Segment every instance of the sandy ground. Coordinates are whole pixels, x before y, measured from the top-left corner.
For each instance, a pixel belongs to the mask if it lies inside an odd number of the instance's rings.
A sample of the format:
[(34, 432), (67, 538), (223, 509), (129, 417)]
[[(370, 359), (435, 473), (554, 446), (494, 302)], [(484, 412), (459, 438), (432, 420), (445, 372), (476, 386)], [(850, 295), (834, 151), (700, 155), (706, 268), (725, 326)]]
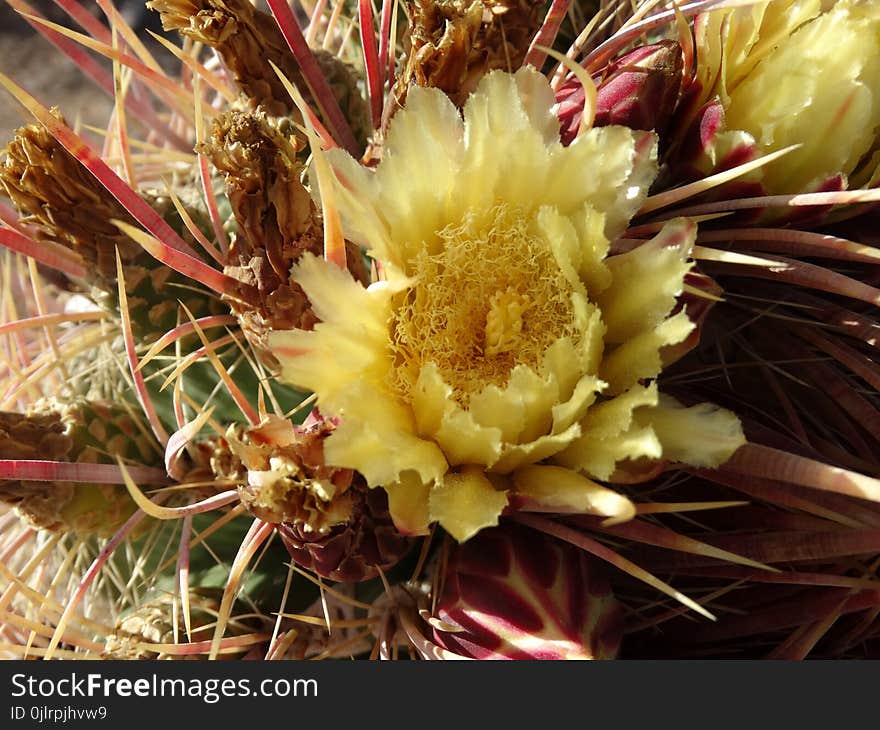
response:
[[(76, 67), (74, 63), (37, 33), (11, 9), (5, 0), (0, 0), (0, 71), (13, 79), (46, 105), (58, 107), (72, 126), (78, 118), (82, 123), (105, 127), (112, 107), (112, 100)], [(5, 91), (0, 91), (0, 149), (9, 140), (15, 128), (31, 121), (30, 115)], [(73, 27), (74, 23), (49, 0), (29, 0), (29, 4), (51, 20)], [(143, 0), (117, 0), (117, 6), (133, 19)], [(82, 0), (82, 5), (99, 14), (95, 0)]]
[[(0, 34), (0, 71), (9, 76), (47, 106), (57, 106), (72, 125), (78, 118), (82, 123), (105, 126), (112, 104), (108, 96), (81, 75), (74, 65), (42, 39), (31, 37), (13, 37)], [(3, 145), (10, 138), (14, 129), (23, 123), (32, 121), (30, 115), (9, 95), (0, 104), (0, 136)]]

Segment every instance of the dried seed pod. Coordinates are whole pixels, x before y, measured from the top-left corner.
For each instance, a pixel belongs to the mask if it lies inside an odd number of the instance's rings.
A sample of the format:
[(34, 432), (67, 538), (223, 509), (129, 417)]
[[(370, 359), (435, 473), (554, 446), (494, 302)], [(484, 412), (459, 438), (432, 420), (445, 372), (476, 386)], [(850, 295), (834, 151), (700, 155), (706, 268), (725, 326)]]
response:
[[(152, 0), (146, 6), (160, 13), (164, 30), (178, 30), (182, 35), (217, 49), (252, 110), (261, 107), (273, 115), (299, 117), (292, 100), (271, 64), (275, 65), (303, 94), (307, 101), (311, 101), (311, 94), (299, 65), (273, 17), (257, 9), (247, 0)], [(358, 88), (354, 69), (326, 50), (312, 49), (313, 54), (323, 75), (327, 80), (360, 143), (364, 145), (369, 129), (369, 110)]]
[[(213, 435), (192, 441), (187, 445), (185, 453), (181, 453), (178, 461), (172, 463), (169, 474), (187, 489), (184, 493), (189, 501), (195, 502), (209, 498), (246, 482), (247, 472), (239, 457), (233, 452), (229, 439), (221, 435)], [(230, 426), (229, 431), (235, 441), (243, 438), (246, 429), (242, 425)]]
[[(121, 260), (133, 330), (137, 338), (146, 340), (175, 326), (178, 318), (178, 301), (182, 301), (196, 317), (218, 311), (219, 302), (212, 293), (195, 290), (191, 280), (153, 258), (138, 243), (119, 231), (113, 221), (118, 220), (137, 227), (137, 222), (119, 202), (41, 125), (28, 125), (17, 130), (14, 138), (2, 152), (4, 158), (0, 167), (0, 191), (8, 197), (23, 216), (23, 222), (33, 226), (38, 240), (57, 243), (76, 253), (87, 267), (88, 280), (72, 284), (86, 286), (92, 299), (105, 310), (118, 314), (117, 249)], [(164, 193), (142, 192), (143, 197), (187, 240), (194, 241), (184, 227), (174, 207)], [(206, 220), (206, 214), (200, 216), (194, 203), (187, 207), (191, 217)], [(54, 109), (53, 114), (63, 122), (63, 117)]]
[(397, 99), (403, 104), (409, 84), (441, 88), (458, 106), (462, 106), (485, 72), (496, 69), (513, 71), (521, 66), (531, 41), (541, 24), (543, 3), (535, 0), (417, 0), (404, 5), (410, 24), (410, 47), (406, 66), (396, 89)]
[(298, 64), (274, 19), (266, 13), (256, 10), (248, 0), (152, 0), (146, 7), (159, 12), (164, 30), (177, 30), (182, 35), (216, 49), (221, 55), (234, 80), (253, 106), (263, 106), (273, 114), (285, 115), (293, 111), (293, 103), (280, 80), (271, 67), (271, 61), (300, 89), (307, 89)]
[[(25, 218), (23, 222), (35, 226), (40, 239), (58, 243), (75, 252), (88, 264), (95, 281), (116, 282), (116, 248), (125, 263), (135, 260), (143, 253), (139, 245), (118, 230), (111, 220), (119, 220), (136, 226), (137, 222), (113, 196), (108, 193), (84, 166), (59, 143), (44, 126), (34, 124), (19, 128), (2, 152), (3, 160), (0, 169), (0, 188)], [(53, 107), (52, 114), (63, 123), (61, 113)]]
[[(276, 372), (279, 364), (265, 342), (272, 329), (311, 328), (317, 320), (302, 289), (290, 279), (291, 266), (307, 251), (320, 255), (323, 250), (323, 229), (320, 214), (301, 180), (303, 165), (296, 159), (297, 141), (292, 135), (288, 121), (273, 118), (259, 110), (252, 113), (234, 111), (220, 115), (213, 124), (211, 140), (199, 148), (225, 176), (226, 191), (239, 229), (230, 248), (224, 273), (258, 291), (258, 300), (252, 304), (245, 304), (238, 298), (230, 297), (230, 306), (239, 319), (243, 332), (270, 371)], [(366, 284), (368, 277), (360, 250), (352, 244), (347, 244), (347, 262), (352, 275)]]
[[(114, 463), (117, 457), (139, 464), (153, 465), (161, 463), (161, 454), (150, 442), (128, 411), (116, 404), (78, 400), (67, 404), (46, 398), (32, 406), (26, 414), (0, 412), (0, 459), (36, 459), (82, 463)], [(103, 535), (112, 534), (134, 511), (136, 507), (125, 488), (117, 485), (66, 482), (0, 481), (0, 501), (13, 505), (21, 517), (36, 528)]]
[[(236, 484), (245, 481), (247, 471), (240, 459), (233, 451), (227, 438), (223, 436), (211, 436), (190, 443), (188, 447), (189, 454), (192, 458), (192, 465), (186, 472), (186, 476), (180, 481), (188, 481), (205, 480), (213, 478), (221, 479)], [(244, 426), (231, 426), (230, 432), (234, 441), (240, 441), (244, 436), (245, 430)]]

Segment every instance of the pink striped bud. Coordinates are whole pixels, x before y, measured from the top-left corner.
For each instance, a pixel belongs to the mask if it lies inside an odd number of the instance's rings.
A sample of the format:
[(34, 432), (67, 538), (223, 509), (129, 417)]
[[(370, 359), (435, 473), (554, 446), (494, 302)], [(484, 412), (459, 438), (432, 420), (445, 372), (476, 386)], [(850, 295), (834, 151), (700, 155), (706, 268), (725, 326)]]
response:
[(433, 641), (439, 646), (456, 655), (478, 659), (610, 659), (617, 655), (621, 637), (621, 613), (607, 582), (601, 575), (598, 564), (586, 553), (572, 545), (517, 524), (503, 523), (498, 527), (485, 529), (466, 542), (455, 547), (448, 561), (443, 588), (434, 613)]

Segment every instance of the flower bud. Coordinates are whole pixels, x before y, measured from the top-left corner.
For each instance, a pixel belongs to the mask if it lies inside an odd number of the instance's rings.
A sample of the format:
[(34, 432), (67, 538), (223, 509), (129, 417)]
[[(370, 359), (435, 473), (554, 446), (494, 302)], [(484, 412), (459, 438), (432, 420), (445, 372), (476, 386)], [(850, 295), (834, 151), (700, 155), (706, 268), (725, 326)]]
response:
[[(681, 85), (683, 63), (680, 45), (675, 41), (665, 40), (635, 49), (611, 64), (596, 81), (597, 87), (595, 126), (621, 125), (634, 129), (663, 131), (675, 106)], [(574, 139), (581, 121), (584, 102), (584, 92), (579, 80), (572, 78), (563, 84), (557, 94), (563, 143), (568, 144)]]
[(468, 541), (455, 547), (448, 561), (443, 588), (433, 615), (433, 640), (442, 648), (461, 656), (478, 659), (608, 659), (616, 657), (621, 639), (622, 625), (619, 607), (595, 560), (575, 546), (519, 525), (505, 523), (498, 527), (486, 529)]
[[(724, 151), (753, 144), (758, 157), (796, 145), (795, 149), (760, 169), (758, 176), (767, 194), (810, 192), (835, 186), (833, 181), (843, 175), (851, 189), (869, 183), (877, 170), (880, 120), (880, 13), (875, 3), (843, 0), (823, 12), (819, 0), (783, 0), (710, 13), (697, 22), (698, 60), (698, 83), (704, 102), (717, 99), (723, 109), (724, 132), (717, 130), (705, 142)], [(712, 155), (716, 168), (723, 169), (724, 152)]]

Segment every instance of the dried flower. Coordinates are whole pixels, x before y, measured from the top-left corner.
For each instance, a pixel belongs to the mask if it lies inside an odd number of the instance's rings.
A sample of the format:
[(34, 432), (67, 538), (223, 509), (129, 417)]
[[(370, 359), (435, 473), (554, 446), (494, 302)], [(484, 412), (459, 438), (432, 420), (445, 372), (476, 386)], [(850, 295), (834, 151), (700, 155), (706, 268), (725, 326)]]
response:
[(332, 580), (354, 582), (375, 576), (378, 569), (392, 567), (412, 547), (412, 541), (396, 531), (388, 513), (387, 499), (381, 490), (368, 490), (361, 476), (349, 469), (335, 468), (324, 461), (324, 442), (335, 426), (315, 416), (306, 426), (294, 427), (288, 420), (270, 415), (258, 426), (247, 429), (230, 428), (224, 440), (235, 461), (212, 462), (218, 477), (236, 480), (241, 501), (251, 514), (267, 522), (275, 523), (285, 545), (296, 563)]
[[(146, 6), (160, 13), (163, 29), (178, 30), (182, 35), (210, 46), (219, 52), (251, 109), (261, 108), (271, 115), (300, 117), (290, 97), (273, 68), (272, 63), (311, 100), (309, 89), (299, 65), (272, 16), (255, 8), (249, 0), (152, 0)], [(357, 86), (357, 78), (354, 69), (332, 53), (319, 48), (312, 50), (319, 68), (361, 144), (365, 143), (369, 128), (369, 110)]]
[(270, 61), (280, 68), (287, 78), (301, 88), (306, 88), (299, 67), (284, 38), (271, 16), (258, 10), (247, 0), (151, 0), (146, 7), (159, 12), (164, 30), (177, 30), (184, 36), (217, 49), (222, 56), (236, 83), (253, 106), (262, 106), (272, 114), (283, 115), (293, 110), (293, 104), (282, 83), (271, 68)]
[[(311, 328), (316, 318), (301, 288), (290, 280), (290, 268), (305, 252), (320, 253), (323, 248), (323, 226), (318, 212), (301, 180), (304, 166), (296, 159), (297, 139), (291, 135), (289, 122), (271, 118), (264, 113), (227, 112), (215, 120), (210, 141), (199, 148), (225, 176), (226, 191), (237, 225), (237, 232), (230, 247), (224, 272), (259, 293), (257, 301), (244, 301), (232, 292), (229, 301), (247, 338), (270, 370), (277, 371), (278, 364), (265, 343), (268, 332), (274, 329)], [(348, 262), (353, 276), (366, 282), (367, 272), (358, 248), (349, 245)]]
[(397, 86), (398, 101), (402, 103), (411, 84), (438, 88), (446, 92), (457, 106), (461, 106), (486, 72), (497, 69), (510, 71), (520, 67), (525, 57), (529, 43), (540, 25), (543, 3), (531, 0), (415, 0), (404, 5), (410, 22), (409, 51), (406, 67)]
[(294, 427), (288, 420), (269, 415), (260, 425), (245, 430), (240, 439), (232, 426), (226, 435), (230, 450), (240, 461), (246, 473), (246, 483), (239, 487), (242, 503), (256, 516), (268, 522), (302, 524), (309, 530), (324, 534), (336, 525), (346, 523), (352, 515), (352, 500), (349, 492), (354, 476), (350, 470), (335, 468), (324, 463), (322, 444), (328, 433), (332, 431), (331, 425), (306, 429)]

